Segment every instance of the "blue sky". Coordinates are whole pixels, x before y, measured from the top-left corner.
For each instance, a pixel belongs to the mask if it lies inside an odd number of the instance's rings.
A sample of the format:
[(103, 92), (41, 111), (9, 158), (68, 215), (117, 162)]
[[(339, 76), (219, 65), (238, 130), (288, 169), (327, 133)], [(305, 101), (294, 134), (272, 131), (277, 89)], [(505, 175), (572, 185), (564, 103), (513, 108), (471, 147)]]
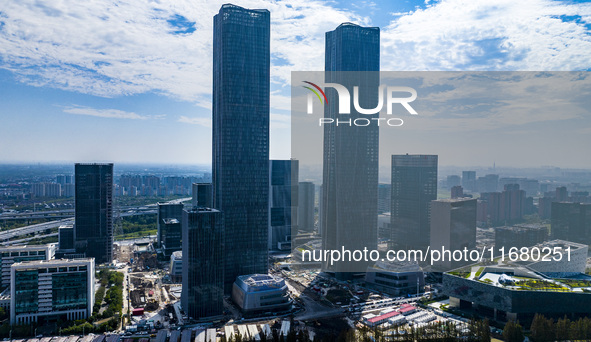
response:
[[(211, 160), (211, 115), (212, 19), (224, 2), (214, 1), (77, 1), (22, 0), (3, 2), (0, 6), (0, 162), (54, 162), (95, 161), (209, 164)], [(248, 8), (268, 8), (272, 16), (271, 117), (271, 158), (284, 159), (290, 157), (290, 71), (322, 70), (324, 59), (324, 33), (347, 21), (381, 28), (381, 69), (391, 71), (446, 70), (589, 70), (591, 66), (591, 3), (579, 1), (515, 0), (369, 1), (252, 1), (233, 2)], [(474, 165), (497, 164), (524, 166), (549, 165), (548, 160), (523, 159), (523, 151), (518, 152), (506, 140), (495, 147), (477, 136), (495, 137), (499, 132), (509, 129), (525, 136), (568, 136), (568, 140), (557, 139), (550, 164), (567, 167), (591, 167), (591, 161), (576, 156), (586, 151), (576, 145), (590, 146), (591, 127), (581, 127), (581, 121), (527, 122), (520, 127), (482, 126), (482, 121), (468, 118), (464, 133), (443, 129), (421, 146), (421, 153), (439, 153), (443, 165)], [(454, 146), (463, 147), (461, 154), (430, 149), (428, 145), (441, 146), (441, 139), (449, 141), (451, 151)]]

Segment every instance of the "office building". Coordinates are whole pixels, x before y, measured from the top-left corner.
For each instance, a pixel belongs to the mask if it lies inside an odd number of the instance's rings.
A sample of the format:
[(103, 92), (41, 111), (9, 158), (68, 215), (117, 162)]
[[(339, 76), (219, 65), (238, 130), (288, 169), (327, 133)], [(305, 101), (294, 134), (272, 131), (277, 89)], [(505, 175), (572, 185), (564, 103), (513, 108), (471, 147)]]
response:
[[(379, 130), (377, 125), (362, 127), (343, 125), (325, 125), (324, 129), (323, 166), (323, 188), (321, 201), (322, 211), (322, 248), (326, 250), (343, 248), (353, 250), (366, 248), (371, 249), (377, 248), (377, 209)], [(326, 33), (325, 58), (325, 82), (342, 84), (352, 95), (354, 85), (359, 87), (359, 104), (361, 108), (373, 108), (378, 100), (380, 52), (380, 32), (378, 27), (362, 27), (348, 22), (338, 26), (335, 30)], [(324, 264), (324, 270), (336, 272), (337, 277), (352, 277), (350, 271), (365, 272), (367, 263), (336, 263), (333, 267)], [(338, 96), (335, 90), (328, 87), (326, 94), (328, 100), (324, 107), (324, 114), (326, 118), (338, 119)], [(360, 118), (368, 119), (377, 118), (378, 114), (364, 115), (353, 109), (346, 119), (353, 120)]]
[(0, 257), (2, 276), (1, 288), (4, 289), (10, 286), (10, 271), (12, 264), (26, 261), (49, 260), (53, 259), (55, 255), (55, 244), (50, 244), (46, 245), (38, 245), (12, 246), (0, 248)]
[(391, 246), (396, 249), (405, 248), (411, 248), (426, 249), (430, 242), (430, 226), (429, 211), (430, 203), (437, 198), (437, 171), (438, 155), (405, 155), (392, 155), (391, 174), (392, 195), (391, 222)]
[(75, 248), (78, 253), (85, 253), (88, 258), (95, 258), (96, 264), (107, 263), (113, 261), (113, 241), (114, 237), (113, 226), (113, 164), (87, 164), (75, 163), (75, 170)]
[(15, 325), (30, 325), (35, 323), (42, 325), (46, 322), (54, 322), (58, 320), (71, 321), (85, 319), (91, 316), (94, 302), (94, 258), (72, 260), (51, 260), (31, 261), (16, 263), (11, 266), (11, 293), (10, 324)]
[(207, 208), (195, 208), (191, 210), (183, 210), (182, 227), (183, 231), (182, 274), (182, 287), (181, 304), (187, 316), (195, 319), (223, 315), (224, 273), (224, 259), (225, 255), (224, 232), (224, 225), (222, 213), (218, 210)]
[(591, 204), (587, 203), (559, 202), (551, 202), (551, 239), (560, 239), (579, 243), (587, 245), (591, 245)]
[(564, 202), (568, 201), (568, 192), (566, 187), (562, 186), (561, 187), (557, 187), (555, 190), (556, 195), (555, 196), (555, 201), (558, 202)]
[(214, 18), (213, 62), (213, 122), (212, 149), (213, 155), (212, 168), (214, 208), (223, 211), (226, 238), (225, 293), (230, 294), (234, 279), (239, 275), (268, 272), (269, 155), (270, 39), (270, 12), (261, 8), (252, 10), (233, 5), (225, 4)]
[[(477, 199), (472, 199), (465, 198), (461, 199), (445, 199), (435, 200), (431, 202), (431, 220), (430, 245), (433, 250), (440, 250), (444, 248), (451, 251), (468, 249), (471, 250), (476, 247), (476, 213)], [(463, 265), (465, 260), (458, 262), (448, 260), (432, 264), (436, 268), (449, 269)]]
[(315, 187), (314, 183), (310, 182), (299, 182), (298, 191), (298, 230), (305, 232), (314, 232), (315, 228)]
[(240, 308), (245, 313), (285, 310), (289, 309), (291, 303), (288, 292), (287, 286), (282, 278), (273, 275), (263, 274), (255, 274), (249, 275), (239, 276), (233, 284), (232, 299)]
[(269, 243), (268, 248), (271, 250), (289, 250), (291, 246), (292, 228), (294, 237), (297, 233), (297, 228), (298, 224), (297, 220), (298, 182), (298, 176), (299, 164), (297, 160), (270, 160), (270, 170), (269, 215)]
[(368, 268), (365, 279), (367, 287), (394, 296), (404, 296), (410, 294), (415, 294), (423, 293), (425, 283), (423, 271), (416, 262), (397, 262), (379, 262), (375, 265)]
[(507, 226), (495, 228), (495, 249), (499, 250), (504, 247), (504, 252), (508, 253), (511, 248), (515, 247), (517, 248), (533, 246), (548, 240), (548, 229), (545, 225), (537, 224), (532, 224), (530, 225), (525, 225)]
[(73, 252), (75, 251), (74, 242), (75, 237), (74, 236), (74, 225), (62, 225), (58, 227), (58, 246), (59, 250), (64, 251), (68, 251)]
[(471, 192), (475, 191), (476, 185), (476, 171), (462, 171), (462, 187), (468, 191), (472, 191)]
[(175, 251), (181, 250), (182, 229), (181, 226), (183, 207), (182, 203), (168, 203), (158, 203), (158, 212), (157, 221), (158, 219), (157, 243), (162, 255), (167, 259)]
[(193, 207), (202, 207), (211, 208), (213, 205), (213, 191), (211, 183), (192, 183), (192, 203)]

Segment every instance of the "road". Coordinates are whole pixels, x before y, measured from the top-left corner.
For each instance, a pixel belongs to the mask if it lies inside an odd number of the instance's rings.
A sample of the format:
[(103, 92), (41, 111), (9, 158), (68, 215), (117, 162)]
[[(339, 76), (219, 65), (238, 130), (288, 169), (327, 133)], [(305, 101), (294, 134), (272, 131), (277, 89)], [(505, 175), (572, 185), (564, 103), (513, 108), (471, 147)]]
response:
[[(70, 224), (74, 224), (74, 218), (70, 217), (65, 219), (17, 228), (2, 232), (0, 232), (0, 242), (9, 240), (22, 235), (36, 234), (43, 231), (57, 228), (61, 225)], [(117, 209), (120, 213), (120, 217), (139, 215), (153, 214), (157, 213), (157, 203), (134, 207), (128, 207)], [(20, 219), (27, 219), (39, 214), (44, 212), (36, 212), (34, 213), (21, 213), (6, 215), (0, 215), (0, 220), (6, 220), (15, 215), (25, 215), (17, 217)], [(183, 198), (170, 201), (166, 203), (178, 203), (190, 200), (190, 196), (189, 198)], [(61, 211), (51, 211), (52, 213), (63, 212), (73, 213), (73, 209), (69, 209)], [(31, 217), (27, 217), (26, 215), (30, 215)]]

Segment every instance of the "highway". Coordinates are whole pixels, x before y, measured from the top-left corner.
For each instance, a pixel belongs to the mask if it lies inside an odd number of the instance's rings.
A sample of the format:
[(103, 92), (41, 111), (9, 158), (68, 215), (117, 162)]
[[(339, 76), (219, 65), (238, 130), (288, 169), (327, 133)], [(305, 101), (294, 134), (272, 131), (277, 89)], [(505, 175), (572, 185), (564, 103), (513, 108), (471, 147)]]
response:
[[(37, 235), (33, 238), (39, 238), (54, 235), (49, 230), (57, 228), (62, 225), (74, 223), (73, 210), (71, 209), (62, 210), (50, 211), (52, 213), (62, 212), (65, 213), (70, 213), (68, 217), (59, 220), (16, 228), (6, 231), (0, 232), (0, 243), (4, 245), (17, 243), (16, 241), (6, 242), (19, 236), (39, 233), (44, 232), (45, 234), (41, 235)], [(120, 217), (124, 217), (137, 215), (156, 214), (157, 212), (157, 203), (134, 207), (128, 207), (117, 209)], [(29, 219), (43, 212), (35, 212), (33, 213), (9, 213), (9, 215), (0, 215), (0, 220), (9, 219), (15, 215), (19, 215), (18, 219)], [(166, 203), (178, 203), (190, 200), (192, 198), (183, 198), (170, 201)], [(17, 241), (22, 242), (28, 241), (31, 238), (28, 238)], [(42, 217), (46, 219), (50, 217)], [(27, 214), (32, 216), (22, 215)]]

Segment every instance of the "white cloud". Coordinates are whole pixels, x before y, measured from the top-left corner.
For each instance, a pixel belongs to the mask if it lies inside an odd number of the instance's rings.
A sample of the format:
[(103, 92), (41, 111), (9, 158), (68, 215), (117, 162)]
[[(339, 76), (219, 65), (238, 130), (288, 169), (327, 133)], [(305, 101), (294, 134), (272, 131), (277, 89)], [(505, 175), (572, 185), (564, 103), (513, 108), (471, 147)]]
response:
[(156, 116), (141, 115), (133, 112), (129, 112), (115, 109), (97, 109), (89, 107), (81, 106), (71, 106), (63, 109), (63, 112), (70, 114), (79, 115), (91, 116), (105, 118), (123, 119), (144, 120), (151, 119), (155, 119), (163, 117), (162, 115)]
[(186, 123), (190, 124), (203, 126), (206, 127), (212, 127), (212, 122), (211, 118), (191, 117), (184, 116), (180, 116), (178, 120), (178, 122)]
[[(73, 0), (49, 1), (22, 0), (3, 3), (0, 13), (0, 67), (14, 72), (18, 80), (36, 86), (46, 86), (106, 97), (151, 92), (159, 93), (173, 98), (192, 102), (207, 108), (211, 106), (213, 17), (225, 1), (206, 1), (148, 2), (132, 0), (123, 2), (82, 2)], [(336, 9), (321, 1), (302, 1), (278, 2), (270, 0), (252, 0), (239, 3), (246, 8), (267, 8), (272, 12), (271, 53), (276, 62), (272, 68), (272, 81), (277, 88), (288, 85), (291, 70), (318, 70), (323, 67), (324, 32), (334, 29), (340, 22), (351, 21), (366, 25), (367, 19)], [(189, 22), (194, 22), (195, 32), (183, 34), (170, 34), (174, 29), (168, 21), (178, 15), (183, 16)]]
[[(510, 0), (491, 1), (485, 0), (445, 0), (393, 20), (390, 25), (382, 30), (382, 70), (574, 70), (589, 69), (591, 65), (591, 37), (585, 25), (590, 23), (591, 4), (537, 0), (518, 1)], [(561, 20), (560, 16), (578, 16), (582, 17), (579, 23)]]

